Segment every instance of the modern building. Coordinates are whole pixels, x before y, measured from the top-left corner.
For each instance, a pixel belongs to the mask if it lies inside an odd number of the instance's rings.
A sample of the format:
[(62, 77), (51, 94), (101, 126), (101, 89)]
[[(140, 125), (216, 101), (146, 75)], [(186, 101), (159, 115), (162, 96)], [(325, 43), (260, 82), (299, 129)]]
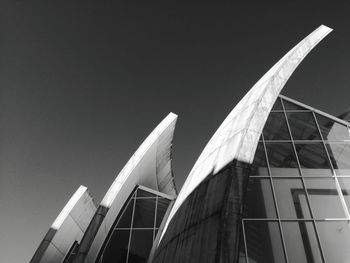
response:
[[(42, 262), (62, 262), (66, 263), (77, 262), (109, 262), (113, 261), (130, 262), (146, 262), (154, 240), (159, 229), (163, 218), (168, 208), (173, 202), (177, 195), (172, 172), (171, 159), (172, 142), (177, 116), (171, 112), (151, 133), (132, 156), (116, 178), (102, 200), (99, 206), (89, 205), (84, 200), (91, 197), (86, 197), (88, 190), (84, 187), (80, 187), (57, 218), (32, 259), (31, 263)], [(85, 222), (84, 226), (80, 232), (75, 228), (75, 224), (79, 224), (81, 219)], [(53, 229), (58, 229), (54, 241), (50, 243)], [(61, 253), (53, 252), (51, 246), (46, 246), (48, 242)], [(71, 216), (77, 209), (80, 214), (78, 218)], [(67, 234), (72, 224), (72, 231), (77, 231)], [(84, 189), (84, 195), (80, 197), (83, 193), (80, 189)], [(81, 204), (79, 199), (85, 198)]]
[[(212, 137), (195, 164), (178, 195), (174, 185), (171, 167), (171, 143), (177, 116), (173, 114), (168, 115), (137, 150), (113, 183), (99, 206), (93, 208), (94, 214), (86, 217), (89, 223), (77, 237), (60, 235), (60, 242), (65, 243), (65, 249), (60, 257), (47, 261), (44, 257), (34, 256), (32, 262), (129, 262), (169, 263), (176, 262), (236, 262), (243, 263), (285, 262), (289, 263), (318, 262), (337, 263), (350, 261), (350, 125), (347, 112), (338, 118), (281, 95), (281, 89), (303, 58), (332, 30), (325, 26), (320, 26), (291, 50), (261, 78), (231, 112)], [(40, 255), (52, 253), (42, 245), (38, 249)]]
[(68, 261), (72, 254), (75, 254), (77, 247), (85, 233), (96, 211), (96, 206), (86, 187), (80, 186), (68, 202), (55, 220), (42, 241), (36, 251), (31, 261), (32, 262), (70, 262)]

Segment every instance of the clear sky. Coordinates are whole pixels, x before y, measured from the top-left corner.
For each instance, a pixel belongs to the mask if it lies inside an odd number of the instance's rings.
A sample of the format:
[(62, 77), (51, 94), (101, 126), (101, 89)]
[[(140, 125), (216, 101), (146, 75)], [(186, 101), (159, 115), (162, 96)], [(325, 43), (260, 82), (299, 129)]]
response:
[(171, 111), (179, 115), (174, 142), (173, 166), (177, 185), (179, 189), (202, 149), (229, 112), (251, 87), (274, 63), (303, 38), (321, 24), (334, 28), (333, 32), (314, 49), (299, 67), (285, 87), (283, 94), (335, 115), (350, 107), (350, 4), (318, 3), (306, 4), (305, 1), (273, 4), (262, 1), (238, 4), (233, 1), (171, 1), (142, 1), (138, 3), (130, 1), (43, 1), (1, 0), (0, 5), (0, 262), (9, 263), (28, 262), (48, 229), (64, 205), (80, 184), (87, 186), (98, 204), (118, 173), (149, 132)]

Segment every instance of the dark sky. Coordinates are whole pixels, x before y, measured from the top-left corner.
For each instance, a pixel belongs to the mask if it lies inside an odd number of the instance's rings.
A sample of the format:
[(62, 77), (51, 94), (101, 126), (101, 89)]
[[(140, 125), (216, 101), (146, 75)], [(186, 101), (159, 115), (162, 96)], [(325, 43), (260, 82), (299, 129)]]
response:
[(264, 2), (241, 4), (231, 2), (176, 1), (142, 2), (121, 1), (15, 1), (1, 0), (0, 8), (0, 262), (28, 262), (46, 232), (64, 205), (80, 184), (86, 185), (98, 203), (118, 173), (136, 149), (157, 124), (171, 111), (179, 115), (174, 142), (173, 166), (177, 184), (179, 188), (208, 140), (229, 112), (251, 87), (274, 63), (303, 38), (322, 23), (335, 29), (304, 61), (284, 88), (283, 94), (332, 114), (338, 114), (350, 106), (349, 93), (350, 73), (350, 4), (311, 3), (289, 1), (289, 4), (271, 4)]

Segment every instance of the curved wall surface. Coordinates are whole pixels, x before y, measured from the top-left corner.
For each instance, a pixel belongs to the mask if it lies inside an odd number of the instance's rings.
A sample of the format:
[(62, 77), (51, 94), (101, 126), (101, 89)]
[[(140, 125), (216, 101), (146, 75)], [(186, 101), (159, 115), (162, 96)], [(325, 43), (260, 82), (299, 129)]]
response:
[(80, 186), (67, 203), (54, 222), (45, 236), (30, 262), (33, 263), (38, 263), (40, 262), (44, 263), (48, 262), (53, 263), (58, 263), (62, 262), (69, 252), (75, 242), (80, 242), (96, 210), (96, 206), (86, 187)]
[(171, 163), (171, 155), (173, 135), (177, 118), (177, 115), (170, 113), (152, 132), (141, 145), (129, 160), (110, 187), (98, 208), (96, 214), (91, 222), (88, 230), (81, 243), (75, 262), (95, 262), (99, 252), (116, 218), (130, 195), (137, 185), (141, 185), (172, 197), (176, 197), (176, 190), (173, 177)]
[(203, 180), (211, 173), (218, 173), (221, 169), (234, 160), (246, 163), (251, 163), (254, 156), (259, 138), (269, 113), (278, 95), (291, 75), (304, 58), (332, 29), (322, 25), (314, 31), (293, 48), (272, 67), (251, 89), (231, 112), (220, 126), (208, 143), (199, 157), (186, 180), (180, 192), (168, 219), (163, 232), (162, 238), (173, 217), (186, 199)]
[[(291, 50), (279, 61), (260, 79), (231, 112), (215, 133), (204, 149), (190, 173), (173, 207), (163, 232), (152, 262), (236, 262), (238, 256), (239, 232), (241, 222), (243, 199), (252, 161), (264, 126), (268, 116), (281, 90), (290, 76), (303, 59), (332, 29), (325, 26), (320, 26)], [(210, 251), (211, 258), (200, 258), (201, 251)], [(196, 206), (202, 207), (196, 214)], [(205, 199), (207, 204), (202, 204)]]

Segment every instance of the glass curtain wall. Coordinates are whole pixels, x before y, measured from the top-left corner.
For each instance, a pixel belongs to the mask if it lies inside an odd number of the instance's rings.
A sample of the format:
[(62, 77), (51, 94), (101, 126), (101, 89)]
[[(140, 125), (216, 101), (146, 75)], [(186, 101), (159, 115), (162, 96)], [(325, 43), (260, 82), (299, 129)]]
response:
[(350, 144), (349, 127), (345, 124), (308, 107), (304, 107), (287, 99), (279, 97), (276, 102), (268, 118), (258, 145), (249, 180), (242, 224), (242, 237), (240, 257), (240, 263), (263, 263), (286, 262), (290, 263), (319, 262), (337, 263), (350, 261), (350, 218), (349, 214), (350, 204)]
[(117, 218), (112, 229), (109, 234), (98, 258), (98, 262), (103, 263), (119, 262), (122, 263), (146, 263), (154, 240), (165, 213), (170, 203), (170, 200), (159, 195), (137, 188), (130, 196), (119, 216)]

